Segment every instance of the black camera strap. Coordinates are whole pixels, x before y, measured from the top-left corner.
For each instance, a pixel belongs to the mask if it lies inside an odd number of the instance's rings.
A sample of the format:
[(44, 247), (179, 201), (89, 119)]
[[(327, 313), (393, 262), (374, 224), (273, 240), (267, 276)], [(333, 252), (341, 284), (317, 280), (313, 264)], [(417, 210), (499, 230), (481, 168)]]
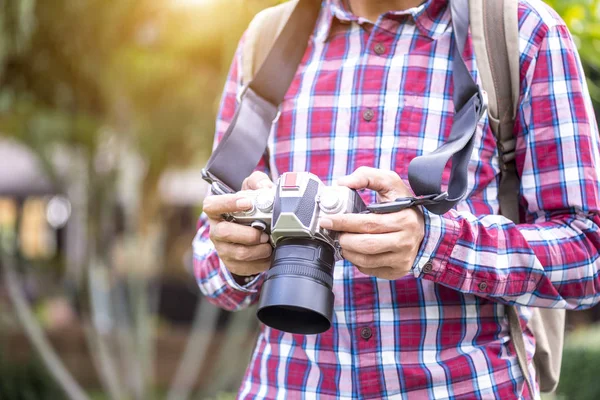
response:
[[(252, 173), (265, 151), (272, 124), (278, 116), (278, 109), (294, 77), (305, 51), (320, 10), (321, 2), (317, 0), (297, 0), (294, 10), (254, 78), (241, 94), (235, 116), (221, 141), (213, 153), (203, 173), (204, 179), (211, 183), (215, 193), (226, 193), (240, 190), (243, 180)], [(410, 186), (417, 196), (410, 205), (421, 204), (433, 213), (443, 214), (464, 198), (468, 183), (467, 166), (473, 150), (473, 142), (478, 123), (486, 108), (485, 100), (481, 90), (469, 72), (462, 54), (466, 44), (469, 24), (469, 0), (450, 0), (454, 33), (453, 64), (453, 99), (456, 112), (448, 141), (431, 153), (415, 157), (409, 165), (408, 174)], [(442, 189), (442, 177), (447, 164), (451, 159), (452, 165), (447, 191)]]
[(473, 149), (474, 139), (478, 123), (486, 109), (486, 102), (481, 89), (470, 74), (462, 54), (465, 48), (468, 34), (469, 20), (469, 0), (450, 0), (453, 30), (454, 34), (453, 64), (453, 99), (455, 111), (451, 132), (447, 142), (431, 153), (414, 158), (409, 164), (408, 175), (411, 188), (417, 196), (424, 196), (443, 193), (442, 186), (442, 177), (448, 161), (452, 161), (451, 172), (448, 185), (447, 197), (436, 203), (423, 205), (430, 211), (436, 214), (443, 214), (449, 210), (465, 196), (468, 184), (468, 165)]
[(203, 173), (203, 177), (213, 185), (213, 192), (234, 192), (240, 190), (243, 180), (251, 174), (265, 152), (272, 124), (278, 118), (279, 108), (293, 80), (306, 49), (310, 36), (314, 29), (321, 6), (320, 0), (298, 0), (287, 22), (275, 41), (270, 51), (253, 78), (238, 97), (238, 106), (233, 119), (219, 144), (212, 154)]

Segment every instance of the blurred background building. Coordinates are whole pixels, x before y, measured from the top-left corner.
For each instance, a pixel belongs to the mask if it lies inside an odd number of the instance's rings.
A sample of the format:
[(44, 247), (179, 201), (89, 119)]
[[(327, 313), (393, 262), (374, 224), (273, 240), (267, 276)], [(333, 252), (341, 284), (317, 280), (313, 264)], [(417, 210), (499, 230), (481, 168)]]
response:
[[(201, 299), (191, 272), (191, 243), (206, 188), (198, 173), (211, 151), (215, 117), (222, 87), (236, 44), (254, 14), (277, 0), (0, 0), (0, 250), (2, 257), (0, 280), (0, 399), (229, 399), (235, 395), (251, 351), (257, 326), (253, 310), (232, 314), (216, 309)], [(594, 373), (600, 370), (600, 307), (585, 312), (569, 313), (569, 331), (559, 397), (567, 399), (600, 399), (600, 385)], [(550, 2), (568, 23), (578, 44), (596, 109), (600, 111), (600, 0), (554, 0)]]

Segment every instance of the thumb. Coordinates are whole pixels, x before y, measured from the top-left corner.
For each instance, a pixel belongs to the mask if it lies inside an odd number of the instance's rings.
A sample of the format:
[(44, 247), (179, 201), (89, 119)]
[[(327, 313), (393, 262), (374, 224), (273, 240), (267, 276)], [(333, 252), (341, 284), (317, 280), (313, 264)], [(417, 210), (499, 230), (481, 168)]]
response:
[(384, 195), (389, 192), (394, 191), (398, 191), (401, 187), (405, 186), (400, 177), (395, 172), (366, 167), (360, 167), (350, 175), (343, 177), (338, 180), (338, 184), (344, 186), (357, 190), (364, 189), (368, 189), (376, 191), (379, 195)]
[(259, 171), (254, 171), (250, 176), (246, 178), (242, 184), (242, 190), (253, 190), (269, 188), (273, 187), (273, 183), (267, 174), (263, 172)]

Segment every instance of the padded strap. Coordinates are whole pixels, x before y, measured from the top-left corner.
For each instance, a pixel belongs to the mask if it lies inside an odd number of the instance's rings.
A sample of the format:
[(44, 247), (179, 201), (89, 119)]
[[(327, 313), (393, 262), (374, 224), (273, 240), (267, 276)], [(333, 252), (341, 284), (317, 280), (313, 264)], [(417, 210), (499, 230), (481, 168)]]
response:
[(511, 335), (517, 355), (517, 359), (523, 375), (531, 397), (534, 397), (534, 393), (533, 386), (527, 365), (528, 365), (527, 358), (523, 336), (523, 332), (517, 310), (515, 306), (507, 306), (506, 311), (509, 323)]
[(258, 13), (252, 20), (244, 36), (244, 41), (242, 51), (242, 83), (244, 86), (251, 82), (256, 72), (264, 62), (273, 46), (275, 41), (287, 23), (299, 0), (292, 0), (267, 8)]
[(285, 26), (278, 36), (272, 48), (254, 77), (249, 86), (260, 96), (274, 105), (280, 105), (292, 82), (306, 49), (310, 36), (313, 31), (321, 6), (320, 1), (310, 0), (300, 0), (292, 12)]
[[(497, 133), (497, 141), (500, 160), (501, 174), (498, 196), (501, 214), (519, 224), (519, 203), (520, 179), (517, 173), (515, 161), (516, 140), (514, 134), (514, 124), (518, 107), (520, 87), (520, 63), (518, 13), (518, 0), (504, 0), (499, 3), (503, 3), (503, 19), (498, 19), (494, 16), (486, 16), (486, 29), (490, 38), (499, 33), (493, 27), (497, 25), (503, 26), (503, 42), (499, 39), (490, 42), (489, 50), (493, 51), (491, 61), (503, 66), (509, 73), (507, 78), (505, 71), (494, 80), (507, 79), (499, 84), (502, 89), (502, 96), (498, 96), (499, 106), (499, 125)], [(502, 48), (506, 52), (501, 65), (495, 54), (495, 50)], [(505, 24), (497, 24), (497, 20), (503, 20)]]
[(519, 86), (518, 9), (518, 0), (499, 0), (493, 1), (471, 0), (472, 32), (474, 47), (484, 89), (488, 93), (489, 107), (488, 113), (490, 125), (497, 139), (497, 143), (501, 173), (498, 196), (501, 214), (515, 222), (519, 223), (519, 196), (520, 182), (514, 161), (515, 157), (516, 141), (514, 135), (514, 121), (518, 104)]

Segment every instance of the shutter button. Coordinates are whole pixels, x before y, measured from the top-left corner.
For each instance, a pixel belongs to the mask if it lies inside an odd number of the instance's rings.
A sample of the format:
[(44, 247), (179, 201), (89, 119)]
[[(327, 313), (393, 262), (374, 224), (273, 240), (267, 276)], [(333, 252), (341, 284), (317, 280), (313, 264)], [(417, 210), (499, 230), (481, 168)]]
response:
[(370, 121), (373, 119), (374, 115), (374, 113), (372, 109), (366, 109), (363, 113), (363, 117), (365, 121)]
[(371, 338), (372, 336), (372, 330), (368, 327), (363, 327), (360, 332), (360, 335), (362, 339), (367, 340)]

